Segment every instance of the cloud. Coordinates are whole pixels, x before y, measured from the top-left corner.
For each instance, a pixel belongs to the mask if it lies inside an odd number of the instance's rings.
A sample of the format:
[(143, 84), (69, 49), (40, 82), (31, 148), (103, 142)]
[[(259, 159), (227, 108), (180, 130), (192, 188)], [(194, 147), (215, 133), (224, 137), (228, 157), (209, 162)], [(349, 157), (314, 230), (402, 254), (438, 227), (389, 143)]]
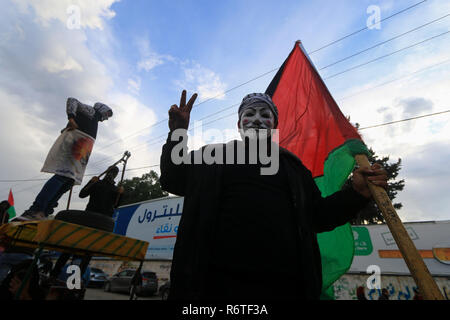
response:
[(184, 75), (184, 79), (176, 81), (176, 83), (180, 88), (199, 93), (199, 101), (203, 101), (207, 99), (213, 98), (221, 100), (225, 98), (226, 84), (221, 80), (220, 76), (213, 71), (209, 69), (204, 67), (197, 63), (193, 63), (183, 67)]
[(147, 37), (140, 37), (135, 40), (135, 44), (137, 47), (140, 55), (140, 59), (136, 66), (139, 71), (145, 70), (144, 71), (148, 72), (158, 66), (163, 64), (168, 61), (176, 61), (173, 57), (169, 55), (163, 55), (158, 53), (151, 49), (149, 41)]
[(75, 19), (79, 24), (81, 28), (102, 29), (104, 28), (104, 19), (110, 19), (115, 16), (115, 12), (111, 9), (111, 5), (119, 0), (42, 0), (37, 1), (31, 0), (15, 0), (22, 13), (28, 13), (31, 7), (35, 15), (35, 19), (42, 25), (47, 26), (54, 20), (58, 20), (67, 26), (68, 21)]
[[(2, 5), (0, 16), (0, 104), (0, 148), (7, 151), (2, 154), (2, 166), (7, 169), (2, 171), (2, 179), (11, 179), (48, 178), (49, 175), (39, 173), (48, 151), (67, 121), (65, 110), (66, 98), (71, 96), (91, 105), (98, 101), (104, 102), (114, 110), (114, 116), (109, 120), (100, 124), (97, 139), (87, 172), (101, 172), (116, 159), (116, 154), (123, 154), (127, 146), (122, 138), (140, 128), (148, 127), (144, 133), (151, 133), (151, 126), (156, 120), (156, 116), (150, 106), (120, 88), (120, 83), (116, 84), (117, 74), (109, 66), (115, 62), (113, 51), (103, 50), (101, 59), (94, 50), (100, 37), (105, 41), (110, 41), (104, 34), (110, 34), (105, 19), (109, 19), (113, 16), (110, 6), (116, 1), (86, 1), (72, 2), (82, 6), (84, 15), (83, 29), (75, 30), (68, 29), (65, 24), (65, 6), (67, 1), (19, 1)], [(15, 197), (17, 213), (21, 214), (32, 202), (45, 181), (28, 183), (0, 184), (0, 198), (5, 196), (12, 186)], [(143, 150), (142, 157), (133, 158), (132, 165), (145, 165), (149, 159), (156, 160), (147, 150)], [(127, 87), (136, 95), (140, 88), (140, 78), (131, 76)], [(73, 198), (73, 207), (84, 209), (85, 202)], [(131, 142), (140, 143), (142, 138), (137, 137)], [(102, 43), (102, 49), (112, 47)], [(106, 159), (101, 163), (93, 164), (101, 159)], [(88, 34), (86, 28), (92, 28)], [(59, 202), (63, 206), (65, 199)], [(46, 11), (53, 4), (54, 8)], [(91, 40), (97, 43), (91, 45)]]
[(419, 115), (427, 111), (431, 111), (433, 108), (434, 103), (429, 99), (428, 99), (421, 97), (411, 97), (402, 99), (398, 102), (398, 106), (404, 107), (403, 108), (403, 116), (406, 117), (410, 117)]
[(164, 63), (164, 59), (160, 56), (156, 55), (151, 55), (151, 56), (144, 58), (143, 59), (139, 61), (137, 66), (139, 71), (143, 70), (147, 71), (147, 72)]
[(405, 206), (398, 213), (404, 221), (437, 220), (448, 220), (448, 204), (442, 196), (442, 191), (450, 189), (450, 170), (447, 164), (450, 157), (450, 143), (446, 141), (433, 142), (414, 149), (414, 153), (410, 156), (403, 158), (403, 164), (399, 178), (405, 179), (405, 189), (399, 193), (396, 200), (400, 201)]
[(226, 86), (218, 74), (196, 62), (193, 62), (189, 60), (181, 60), (168, 54), (161, 54), (152, 49), (150, 42), (146, 36), (142, 36), (135, 39), (134, 42), (139, 52), (140, 57), (137, 66), (137, 71), (144, 71), (148, 72), (167, 62), (172, 62), (176, 68), (181, 68), (185, 78), (179, 79), (173, 82), (182, 89), (198, 92), (200, 100), (215, 98), (221, 100), (225, 98), (225, 92)]
[(135, 78), (137, 79), (128, 79), (128, 90), (133, 93), (133, 94), (138, 95), (140, 90), (141, 84), (141, 79), (139, 78)]
[(69, 56), (67, 52), (63, 47), (59, 46), (55, 46), (53, 54), (49, 54), (43, 57), (38, 63), (39, 66), (45, 70), (50, 73), (60, 73), (66, 71), (73, 71), (82, 72), (83, 68), (73, 57)]

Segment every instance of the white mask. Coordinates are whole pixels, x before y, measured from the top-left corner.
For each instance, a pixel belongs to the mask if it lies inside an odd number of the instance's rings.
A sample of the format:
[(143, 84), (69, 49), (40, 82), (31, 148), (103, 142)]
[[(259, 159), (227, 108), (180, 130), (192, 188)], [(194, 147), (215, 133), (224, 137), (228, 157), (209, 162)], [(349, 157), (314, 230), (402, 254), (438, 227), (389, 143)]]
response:
[(263, 130), (267, 131), (267, 136), (270, 136), (270, 130), (275, 128), (275, 117), (272, 112), (270, 108), (264, 103), (255, 103), (248, 107), (242, 112), (239, 122), (240, 132), (242, 137), (255, 138), (255, 132), (258, 136), (259, 131)]

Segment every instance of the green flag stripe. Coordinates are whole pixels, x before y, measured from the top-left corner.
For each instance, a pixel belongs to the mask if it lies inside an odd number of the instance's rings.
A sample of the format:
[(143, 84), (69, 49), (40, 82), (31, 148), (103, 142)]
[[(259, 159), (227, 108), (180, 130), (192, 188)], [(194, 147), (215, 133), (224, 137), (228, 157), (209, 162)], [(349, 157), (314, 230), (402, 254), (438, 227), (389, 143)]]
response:
[(141, 242), (138, 248), (133, 256), (134, 259), (138, 253), (139, 253), (141, 249), (144, 245), (144, 242)]
[(96, 230), (94, 230), (92, 231), (88, 234), (79, 239), (79, 240), (72, 245), (73, 248), (77, 246), (78, 244), (79, 243), (87, 238), (92, 235), (98, 233), (98, 231)]
[(93, 245), (99, 241), (109, 235), (106, 233), (100, 236), (88, 245), (85, 249), (86, 250), (87, 250)]
[(128, 251), (125, 255), (126, 256), (128, 256), (131, 251), (132, 253), (132, 251), (136, 246), (137, 244), (141, 242), (141, 240), (140, 242), (139, 240), (134, 243), (134, 244)]
[(116, 248), (113, 252), (113, 254), (117, 253), (127, 242), (127, 239), (126, 239), (120, 244), (122, 245), (118, 245), (120, 246)]
[(63, 241), (75, 233), (84, 228), (81, 226), (79, 227), (74, 230), (70, 232), (65, 236), (60, 239), (60, 240), (55, 243), (57, 245), (58, 245)]
[(9, 206), (11, 207), (7, 210), (8, 216), (9, 214), (9, 219), (11, 219), (15, 217), (16, 216), (16, 212), (14, 206)]
[(44, 242), (46, 242), (60, 229), (66, 226), (68, 224), (64, 222), (62, 222), (49, 234)]
[[(350, 267), (353, 259), (354, 251), (354, 243), (352, 231), (349, 223), (348, 223), (329, 232), (320, 233), (317, 235), (322, 261), (322, 271), (323, 285), (322, 290), (323, 296), (330, 296), (331, 285), (345, 273)], [(355, 163), (354, 155), (359, 154), (368, 154), (367, 148), (362, 141), (355, 139), (347, 141), (339, 147), (332, 150), (325, 161), (324, 166), (324, 175), (314, 179), (323, 197), (326, 197), (340, 190), (348, 178), (354, 167)]]
[(100, 249), (98, 250), (100, 251), (104, 250), (106, 248), (118, 239), (121, 236), (115, 235), (114, 235), (112, 239), (109, 241)]

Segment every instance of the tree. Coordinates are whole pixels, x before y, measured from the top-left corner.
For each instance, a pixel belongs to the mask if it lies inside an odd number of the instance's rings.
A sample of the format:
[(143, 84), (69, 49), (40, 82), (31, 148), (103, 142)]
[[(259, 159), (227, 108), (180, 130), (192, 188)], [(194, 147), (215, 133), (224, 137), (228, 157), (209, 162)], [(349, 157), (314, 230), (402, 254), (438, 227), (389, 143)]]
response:
[[(392, 202), (399, 191), (403, 190), (405, 183), (404, 179), (397, 181), (396, 180), (397, 177), (401, 168), (401, 159), (399, 158), (397, 162), (393, 163), (389, 163), (389, 156), (378, 158), (374, 151), (370, 147), (368, 157), (369, 163), (380, 163), (384, 168), (387, 172), (388, 178), (388, 184), (387, 193)], [(372, 200), (364, 209), (359, 212), (356, 218), (351, 221), (351, 224), (357, 225), (364, 224), (376, 224), (385, 223), (385, 221), (380, 210), (378, 208), (374, 200)], [(403, 207), (401, 203), (393, 203), (394, 208), (397, 210)], [(346, 182), (349, 184), (350, 180)]]
[(159, 180), (159, 176), (155, 171), (151, 170), (150, 172), (145, 174), (140, 177), (134, 177), (131, 179), (127, 179), (123, 181), (120, 185), (124, 188), (124, 193), (120, 201), (120, 205), (130, 204), (158, 198), (168, 196), (168, 193), (162, 190)]

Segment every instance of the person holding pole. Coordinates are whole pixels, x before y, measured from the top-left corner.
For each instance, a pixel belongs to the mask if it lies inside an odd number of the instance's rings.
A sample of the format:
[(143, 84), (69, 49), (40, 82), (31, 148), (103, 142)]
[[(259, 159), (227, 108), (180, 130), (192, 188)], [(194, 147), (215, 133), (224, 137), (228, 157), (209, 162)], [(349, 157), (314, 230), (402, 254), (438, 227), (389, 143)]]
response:
[[(330, 230), (351, 220), (372, 199), (365, 177), (372, 183), (383, 188), (387, 188), (387, 173), (380, 165), (362, 166), (354, 170), (352, 186), (323, 198), (309, 171), (296, 156), (273, 141), (272, 137), (278, 124), (278, 110), (269, 95), (260, 93), (249, 94), (243, 99), (238, 112), (238, 127), (243, 141), (234, 140), (226, 144), (208, 145), (197, 151), (187, 153), (187, 130), (189, 125), (190, 113), (197, 95), (193, 95), (186, 104), (186, 91), (182, 91), (180, 105), (173, 105), (169, 111), (169, 136), (162, 150), (160, 183), (164, 190), (184, 197), (184, 204), (172, 261), (170, 300), (212, 299), (216, 300), (241, 299), (319, 299), (321, 292), (321, 262), (316, 233)], [(266, 152), (274, 162), (278, 162), (273, 171), (265, 172), (269, 165), (262, 156)], [(269, 273), (290, 281), (262, 281)], [(206, 158), (212, 155), (217, 161), (212, 163)]]
[(114, 115), (111, 108), (102, 103), (97, 102), (93, 107), (82, 103), (73, 98), (68, 98), (66, 106), (68, 121), (66, 128), (62, 130), (60, 135), (51, 148), (41, 171), (55, 174), (45, 184), (28, 210), (14, 220), (16, 221), (37, 220), (45, 220), (53, 213), (54, 209), (58, 204), (58, 200), (75, 185), (81, 184), (88, 161), (97, 135), (98, 127), (98, 123), (106, 120)]
[(123, 194), (125, 188), (116, 186), (114, 180), (117, 176), (119, 172), (119, 168), (116, 166), (111, 166), (108, 170), (104, 178), (100, 181), (98, 177), (93, 177), (86, 186), (83, 187), (79, 194), (80, 199), (90, 196), (86, 211), (96, 212), (107, 216), (112, 217), (116, 206), (118, 197)]
[[(116, 166), (110, 166), (105, 176), (101, 181), (98, 177), (93, 177), (81, 190), (79, 194), (79, 198), (85, 198), (89, 196), (89, 201), (86, 207), (86, 212), (95, 212), (110, 217), (114, 214), (114, 209), (117, 205), (119, 197), (123, 194), (125, 188), (115, 186), (115, 182), (114, 180), (117, 176), (119, 172), (119, 168)], [(60, 274), (62, 269), (69, 259), (70, 259), (71, 255), (67, 253), (62, 253), (58, 259), (53, 269), (50, 274), (51, 278), (55, 278)], [(82, 275), (85, 272), (91, 260), (91, 256), (87, 255), (82, 257), (74, 256), (74, 260), (80, 259), (80, 268)]]

